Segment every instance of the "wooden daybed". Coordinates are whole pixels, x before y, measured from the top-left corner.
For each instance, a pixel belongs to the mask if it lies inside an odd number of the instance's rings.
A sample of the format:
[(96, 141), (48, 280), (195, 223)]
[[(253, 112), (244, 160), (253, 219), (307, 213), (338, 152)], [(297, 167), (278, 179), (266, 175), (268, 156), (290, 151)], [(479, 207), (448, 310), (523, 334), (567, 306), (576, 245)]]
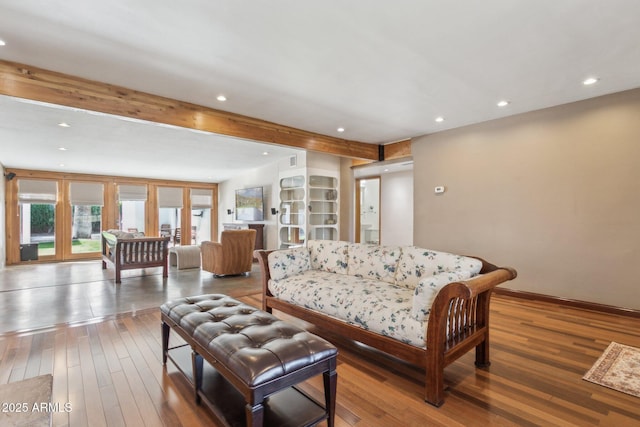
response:
[(121, 284), (121, 270), (155, 267), (163, 267), (163, 278), (168, 277), (168, 244), (171, 237), (122, 237), (104, 230), (102, 233), (102, 268), (107, 269), (107, 263), (112, 264), (115, 268), (115, 283)]
[(418, 366), (425, 368), (426, 372), (425, 387), (425, 401), (439, 407), (444, 401), (444, 368), (475, 347), (476, 352), (475, 363), (477, 367), (485, 367), (490, 364), (489, 353), (489, 306), (492, 290), (501, 283), (516, 277), (516, 271), (510, 267), (500, 268), (479, 258), (471, 257), (482, 261), (482, 267), (479, 275), (467, 280), (447, 284), (438, 292), (429, 312), (426, 335), (426, 348), (421, 348), (361, 327), (329, 315), (274, 297), (268, 286), (271, 278), (268, 255), (275, 251), (255, 251), (262, 270), (263, 310), (269, 312), (275, 309), (304, 320), (337, 335), (360, 342)]

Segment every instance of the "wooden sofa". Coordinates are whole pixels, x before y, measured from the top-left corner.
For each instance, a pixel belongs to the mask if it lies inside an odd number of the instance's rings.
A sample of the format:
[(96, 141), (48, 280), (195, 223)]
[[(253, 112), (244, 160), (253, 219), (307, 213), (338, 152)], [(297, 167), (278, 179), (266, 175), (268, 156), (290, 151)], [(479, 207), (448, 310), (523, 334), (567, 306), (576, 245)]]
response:
[(127, 233), (116, 230), (102, 231), (102, 268), (106, 270), (108, 262), (115, 267), (115, 283), (121, 284), (121, 270), (155, 267), (163, 267), (163, 278), (168, 277), (168, 244), (171, 237), (133, 237), (133, 233)]
[[(334, 313), (329, 315), (316, 307), (310, 308), (310, 304), (293, 303), (274, 296), (270, 288), (271, 275), (283, 276), (279, 269), (291, 259), (295, 259), (294, 251), (278, 257), (279, 261), (274, 261), (275, 257), (271, 257), (271, 264), (275, 271), (270, 271), (270, 254), (289, 251), (255, 251), (262, 268), (263, 310), (270, 312), (274, 309), (299, 318), (346, 338), (360, 342), (424, 368), (426, 372), (425, 389), (425, 401), (439, 407), (444, 401), (444, 368), (473, 348), (476, 350), (475, 364), (479, 367), (489, 366), (489, 306), (492, 290), (501, 283), (515, 278), (517, 274), (513, 268), (500, 268), (477, 257), (464, 257), (480, 261), (479, 274), (469, 279), (444, 284), (435, 295), (432, 304), (424, 310), (426, 314), (421, 324), (426, 331), (423, 345), (393, 337), (389, 334), (371, 331), (356, 321), (342, 319)], [(303, 279), (296, 283), (304, 283), (309, 286), (311, 298), (315, 298), (313, 288), (322, 283), (322, 278), (317, 279), (308, 271), (302, 273)], [(325, 284), (345, 280), (340, 274), (335, 273), (335, 279), (327, 278)], [(349, 311), (358, 312), (361, 307), (354, 307), (359, 303), (356, 298), (353, 306), (349, 307)], [(310, 264), (313, 271), (313, 263), (322, 257), (312, 254)], [(343, 296), (339, 291), (334, 293), (341, 300)], [(377, 307), (365, 307), (371, 311), (376, 311)], [(376, 289), (368, 281), (368, 289)], [(401, 324), (396, 330), (406, 326)], [(410, 296), (415, 292), (409, 289)]]

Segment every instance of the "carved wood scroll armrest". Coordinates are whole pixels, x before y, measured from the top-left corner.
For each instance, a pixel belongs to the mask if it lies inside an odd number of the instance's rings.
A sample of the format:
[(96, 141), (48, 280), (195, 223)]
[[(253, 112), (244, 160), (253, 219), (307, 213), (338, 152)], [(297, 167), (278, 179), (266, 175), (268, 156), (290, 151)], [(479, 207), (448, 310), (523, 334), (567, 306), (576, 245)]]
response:
[(515, 269), (508, 267), (500, 267), (488, 273), (477, 276), (469, 280), (462, 281), (469, 289), (469, 297), (471, 298), (496, 287), (497, 286), (502, 283), (513, 279), (517, 277), (517, 273)]
[[(452, 337), (457, 332), (476, 325), (485, 325), (487, 321), (489, 296), (493, 288), (506, 281), (514, 279), (517, 275), (515, 269), (508, 268), (498, 268), (469, 280), (449, 283), (439, 291), (432, 305), (427, 326), (427, 346), (442, 344)], [(461, 308), (465, 313), (453, 320), (451, 311), (453, 306), (458, 312)], [(458, 325), (451, 325), (454, 320)]]

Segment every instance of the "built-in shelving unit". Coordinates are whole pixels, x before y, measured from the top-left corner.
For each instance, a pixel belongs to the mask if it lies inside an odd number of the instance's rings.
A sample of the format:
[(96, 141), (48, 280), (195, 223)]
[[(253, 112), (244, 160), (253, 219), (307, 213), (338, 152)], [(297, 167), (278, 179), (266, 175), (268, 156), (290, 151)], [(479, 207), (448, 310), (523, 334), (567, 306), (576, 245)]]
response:
[(316, 240), (339, 240), (338, 177), (337, 172), (324, 171), (307, 169), (298, 169), (280, 175), (279, 186), (279, 243), (281, 248), (304, 245), (307, 239)]
[(337, 177), (318, 175), (310, 175), (308, 180), (309, 196), (309, 239), (316, 240), (338, 240), (338, 189), (337, 185), (338, 181)]
[(280, 194), (279, 217), (279, 236), (280, 248), (285, 248), (304, 244), (306, 235), (305, 230), (306, 222), (305, 218), (306, 208), (305, 210), (306, 202), (305, 175), (299, 175), (280, 177)]

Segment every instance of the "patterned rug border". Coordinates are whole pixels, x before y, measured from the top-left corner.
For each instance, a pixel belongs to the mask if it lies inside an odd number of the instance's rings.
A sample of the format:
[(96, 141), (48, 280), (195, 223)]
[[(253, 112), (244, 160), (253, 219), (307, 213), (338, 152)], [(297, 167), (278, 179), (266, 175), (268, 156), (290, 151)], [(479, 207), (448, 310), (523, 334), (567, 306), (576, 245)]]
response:
[(611, 369), (615, 367), (621, 356), (627, 356), (631, 353), (640, 359), (640, 349), (632, 346), (611, 342), (591, 368), (583, 377), (584, 380), (624, 393), (640, 398), (640, 371), (635, 370), (632, 374), (635, 384), (626, 383), (622, 381), (615, 374), (611, 374)]

